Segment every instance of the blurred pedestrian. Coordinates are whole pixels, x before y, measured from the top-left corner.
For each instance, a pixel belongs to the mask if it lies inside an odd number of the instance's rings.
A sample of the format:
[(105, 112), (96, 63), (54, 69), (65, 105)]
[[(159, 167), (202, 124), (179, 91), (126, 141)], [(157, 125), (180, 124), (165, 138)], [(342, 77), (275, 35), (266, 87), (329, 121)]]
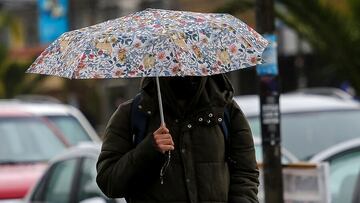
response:
[[(136, 109), (147, 115), (145, 134), (144, 138), (138, 144), (134, 144), (134, 124), (132, 120), (133, 116), (134, 100), (127, 101), (119, 106), (110, 119), (106, 129), (101, 151), (97, 165), (97, 182), (102, 191), (110, 198), (116, 198), (125, 197), (130, 203), (145, 202), (234, 202), (258, 202), (257, 195), (259, 182), (253, 140), (248, 122), (239, 107), (232, 98), (233, 90), (231, 83), (224, 74), (205, 77), (178, 77), (160, 78), (162, 93), (166, 126), (159, 126), (160, 122), (156, 90), (155, 78), (145, 78), (142, 83), (141, 99)], [(166, 170), (162, 181), (159, 174), (167, 160), (167, 151), (171, 151), (171, 160)], [(230, 119), (224, 128), (224, 122), (228, 114)]]

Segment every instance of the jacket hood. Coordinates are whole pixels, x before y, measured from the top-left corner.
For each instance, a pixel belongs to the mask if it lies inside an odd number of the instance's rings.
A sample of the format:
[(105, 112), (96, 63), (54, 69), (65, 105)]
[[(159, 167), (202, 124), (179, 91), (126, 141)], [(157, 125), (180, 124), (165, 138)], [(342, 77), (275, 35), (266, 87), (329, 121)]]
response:
[[(185, 109), (180, 106), (175, 96), (175, 92), (170, 88), (169, 81), (173, 78), (159, 78), (160, 86), (162, 95), (164, 110), (171, 111), (176, 111), (173, 113), (181, 114), (181, 112), (185, 112), (192, 111), (195, 109), (202, 109), (207, 108), (222, 109), (228, 104), (232, 101), (234, 91), (230, 81), (225, 74), (218, 74), (220, 75), (207, 76), (201, 77), (197, 90), (195, 94), (185, 105)], [(143, 100), (141, 103), (146, 106), (153, 105), (148, 107), (153, 110), (158, 109), (158, 102), (156, 86), (156, 78), (144, 78), (141, 83), (141, 88), (144, 94)]]

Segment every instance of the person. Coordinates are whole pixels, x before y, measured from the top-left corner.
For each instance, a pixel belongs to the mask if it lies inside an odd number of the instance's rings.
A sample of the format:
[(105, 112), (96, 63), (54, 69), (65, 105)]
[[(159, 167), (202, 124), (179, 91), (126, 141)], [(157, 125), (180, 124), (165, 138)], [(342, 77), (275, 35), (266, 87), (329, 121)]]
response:
[[(145, 138), (135, 146), (132, 139), (130, 117), (131, 107), (133, 100), (121, 104), (112, 116), (106, 128), (101, 151), (97, 164), (97, 183), (104, 194), (111, 198), (125, 197), (127, 201), (132, 203), (149, 202), (189, 202), (193, 203), (200, 202), (258, 203), (257, 194), (259, 182), (258, 178), (259, 174), (256, 163), (253, 139), (249, 125), (243, 113), (233, 99), (233, 88), (228, 78), (223, 74), (213, 76), (199, 77), (178, 77), (160, 78), (160, 86), (162, 91), (165, 125), (160, 125), (155, 78), (149, 78), (144, 79), (141, 86), (143, 98), (137, 108), (149, 115)], [(225, 108), (229, 111), (230, 125), (228, 142), (224, 137), (219, 123), (224, 119)], [(162, 181), (159, 177), (159, 173), (167, 159), (167, 151), (171, 151), (171, 159)]]

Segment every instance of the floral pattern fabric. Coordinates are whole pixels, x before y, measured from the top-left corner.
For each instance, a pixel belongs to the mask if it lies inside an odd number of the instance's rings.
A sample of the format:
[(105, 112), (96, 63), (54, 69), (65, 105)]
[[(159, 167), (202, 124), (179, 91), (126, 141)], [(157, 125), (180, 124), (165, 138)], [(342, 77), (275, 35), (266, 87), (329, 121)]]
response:
[(140, 77), (169, 76), (203, 76), (224, 73), (255, 65), (261, 63), (261, 55), (268, 43), (262, 36), (240, 20), (228, 14), (206, 13), (201, 13), (155, 9), (148, 9), (122, 17), (80, 29), (64, 33), (41, 54), (26, 72), (80, 79), (93, 78), (117, 78)]

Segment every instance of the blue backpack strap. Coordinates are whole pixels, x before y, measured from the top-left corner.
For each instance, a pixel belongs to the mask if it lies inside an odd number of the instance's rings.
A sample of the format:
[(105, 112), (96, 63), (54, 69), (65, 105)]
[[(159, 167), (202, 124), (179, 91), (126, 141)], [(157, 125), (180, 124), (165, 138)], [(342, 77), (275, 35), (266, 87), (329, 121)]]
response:
[(230, 123), (231, 123), (230, 114), (228, 107), (225, 107), (224, 112), (224, 117), (221, 123), (221, 128), (223, 132), (226, 143), (227, 142), (229, 137)]
[(142, 94), (140, 93), (134, 97), (131, 107), (131, 112), (130, 119), (131, 125), (131, 133), (133, 137), (133, 142), (134, 146), (138, 145), (145, 137), (146, 130), (147, 126), (147, 122), (148, 118), (147, 114), (139, 110), (138, 107), (142, 98)]
[(229, 162), (227, 163), (231, 163), (233, 162), (231, 159), (229, 151), (230, 145), (230, 141), (229, 139), (231, 127), (231, 118), (229, 108), (226, 106), (224, 110), (224, 117), (221, 123), (220, 122), (220, 126), (224, 136), (225, 148), (225, 159)]

